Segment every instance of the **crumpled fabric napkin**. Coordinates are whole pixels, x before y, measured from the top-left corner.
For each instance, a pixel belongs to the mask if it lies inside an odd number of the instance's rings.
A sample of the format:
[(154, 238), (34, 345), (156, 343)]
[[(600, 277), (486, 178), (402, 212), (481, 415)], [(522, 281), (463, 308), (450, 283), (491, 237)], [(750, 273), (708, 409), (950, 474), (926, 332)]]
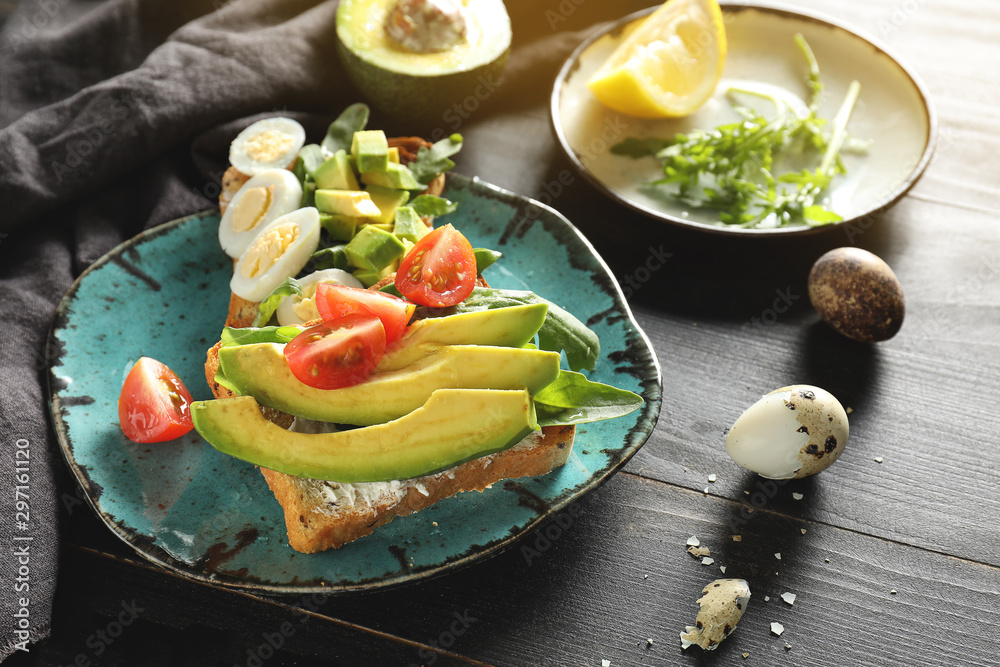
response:
[(211, 206), (214, 183), (199, 171), (188, 148), (195, 137), (211, 127), (232, 135), (249, 121), (239, 118), (291, 109), (328, 113), (352, 100), (335, 52), (334, 2), (315, 0), (183, 0), (167, 3), (156, 0), (39, 0), (22, 2), (0, 31), (0, 295), (5, 333), (0, 354), (0, 432), (4, 438), (0, 466), (0, 554), (0, 660), (48, 634), (57, 567), (59, 492), (71, 492), (47, 412), (46, 337), (57, 303), (75, 279), (93, 260), (143, 229)]
[[(77, 276), (104, 253), (143, 230), (214, 205), (230, 139), (253, 120), (267, 115), (288, 115), (303, 122), (311, 138), (321, 137), (326, 126), (345, 106), (362, 99), (347, 81), (336, 52), (335, 0), (24, 0), (0, 29), (0, 300), (5, 335), (0, 349), (0, 567), (0, 660), (49, 634), (59, 552), (59, 521), (70, 521), (60, 499), (75, 498), (76, 489), (62, 461), (48, 415), (46, 338), (57, 304)], [(516, 42), (500, 90), (493, 90), (471, 117), (469, 108), (441, 125), (445, 131), (462, 131), (469, 138), (461, 156), (461, 169), (528, 195), (538, 193), (555, 146), (550, 133), (539, 134), (535, 116), (546, 113), (547, 99), (558, 66), (594, 23), (638, 7), (601, 8), (603, 3), (554, 2), (545, 8), (527, 0), (508, 0)], [(376, 114), (371, 125), (409, 135), (414, 129), (387, 124)]]

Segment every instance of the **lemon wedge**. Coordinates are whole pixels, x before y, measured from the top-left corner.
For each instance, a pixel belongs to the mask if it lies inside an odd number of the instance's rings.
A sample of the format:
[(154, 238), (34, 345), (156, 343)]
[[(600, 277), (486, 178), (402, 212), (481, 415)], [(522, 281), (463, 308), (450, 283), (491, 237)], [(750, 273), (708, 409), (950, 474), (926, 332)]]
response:
[(716, 0), (669, 0), (650, 15), (633, 26), (613, 53), (586, 83), (592, 92), (605, 105), (620, 112), (643, 118), (679, 117), (692, 113), (711, 96), (721, 76), (726, 52), (726, 38), (721, 10)]

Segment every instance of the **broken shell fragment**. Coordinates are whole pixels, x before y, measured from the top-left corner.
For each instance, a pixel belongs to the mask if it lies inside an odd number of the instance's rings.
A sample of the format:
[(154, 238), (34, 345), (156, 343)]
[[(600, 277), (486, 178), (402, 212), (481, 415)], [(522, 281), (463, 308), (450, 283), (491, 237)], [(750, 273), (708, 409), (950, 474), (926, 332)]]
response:
[(682, 649), (686, 649), (693, 644), (698, 644), (703, 650), (714, 650), (735, 628), (745, 610), (751, 595), (748, 583), (742, 579), (718, 579), (707, 585), (702, 591), (702, 596), (697, 600), (700, 607), (695, 626), (687, 626), (685, 632), (680, 634)]

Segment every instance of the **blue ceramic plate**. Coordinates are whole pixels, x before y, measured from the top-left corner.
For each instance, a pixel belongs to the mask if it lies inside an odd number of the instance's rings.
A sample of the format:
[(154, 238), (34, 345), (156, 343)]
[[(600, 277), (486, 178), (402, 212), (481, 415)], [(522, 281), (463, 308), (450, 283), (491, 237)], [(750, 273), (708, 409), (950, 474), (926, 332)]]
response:
[(210, 212), (188, 217), (143, 233), (100, 259), (79, 278), (59, 307), (51, 338), (59, 353), (50, 370), (53, 417), (64, 456), (96, 511), (114, 532), (150, 560), (186, 576), (211, 583), (270, 592), (341, 591), (379, 587), (424, 578), (492, 554), (606, 480), (636, 452), (653, 430), (661, 404), (660, 368), (645, 334), (637, 326), (608, 268), (583, 236), (556, 211), (484, 183), (452, 175), (445, 195), (461, 205), (449, 219), (477, 246), (501, 250), (505, 257), (488, 270), (489, 281), (497, 287), (531, 289), (570, 310), (597, 332), (604, 346), (593, 379), (641, 393), (645, 406), (624, 418), (579, 427), (569, 463), (546, 476), (497, 485), (483, 493), (462, 493), (413, 515), (396, 519), (373, 534), (338, 549), (307, 556), (288, 547), (281, 509), (255, 466), (217, 452), (194, 432), (170, 444), (140, 445), (128, 441), (119, 430), (116, 402), (125, 374), (140, 355), (156, 358), (178, 372), (196, 399), (212, 398), (204, 378), (205, 351), (215, 343), (227, 315), (231, 262), (217, 245), (218, 213)]

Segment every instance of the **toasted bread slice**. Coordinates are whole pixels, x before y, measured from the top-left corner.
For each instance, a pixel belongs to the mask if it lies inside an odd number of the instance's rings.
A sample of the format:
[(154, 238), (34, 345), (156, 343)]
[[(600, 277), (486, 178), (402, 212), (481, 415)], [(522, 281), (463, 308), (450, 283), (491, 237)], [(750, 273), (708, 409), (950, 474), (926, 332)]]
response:
[[(312, 553), (337, 547), (369, 534), (377, 527), (387, 523), (397, 516), (406, 516), (462, 491), (481, 491), (500, 480), (545, 474), (565, 463), (571, 452), (576, 429), (572, 425), (544, 428), (504, 451), (467, 462), (443, 472), (408, 480), (390, 482), (345, 484), (297, 477), (264, 468), (260, 469), (274, 495), (283, 508), (289, 543), (297, 552)], [(214, 381), (218, 363), (218, 344), (208, 351), (206, 378), (216, 398), (232, 397), (232, 393)], [(291, 426), (293, 418), (285, 413), (262, 406), (263, 416), (286, 429)]]
[[(482, 491), (500, 480), (545, 474), (565, 463), (570, 455), (575, 434), (574, 426), (544, 427), (506, 450), (461, 464), (446, 471), (414, 479), (390, 482), (344, 484), (297, 477), (264, 468), (259, 469), (283, 509), (290, 546), (300, 552), (313, 553), (337, 547), (369, 534), (395, 517), (408, 515), (462, 491)], [(226, 327), (251, 327), (257, 314), (258, 304), (232, 294)], [(207, 381), (216, 398), (232, 397), (232, 392), (215, 382), (220, 343), (208, 350), (205, 368)], [(223, 177), (220, 205), (222, 211), (248, 177), (231, 167)], [(413, 160), (419, 148), (430, 144), (418, 138), (389, 139), (389, 146), (398, 145), (403, 163)], [(262, 405), (262, 415), (283, 428), (291, 428), (294, 417)], [(444, 174), (431, 183), (427, 193), (439, 194), (443, 191)]]

